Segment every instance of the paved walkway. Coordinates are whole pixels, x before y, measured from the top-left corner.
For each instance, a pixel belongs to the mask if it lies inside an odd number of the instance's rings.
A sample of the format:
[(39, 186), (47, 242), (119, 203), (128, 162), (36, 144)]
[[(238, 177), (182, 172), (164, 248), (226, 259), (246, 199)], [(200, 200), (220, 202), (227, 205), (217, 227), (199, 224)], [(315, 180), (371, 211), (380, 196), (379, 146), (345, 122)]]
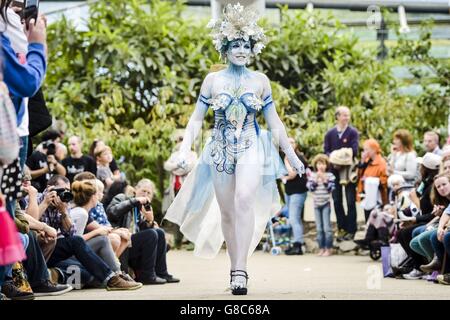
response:
[(228, 259), (225, 252), (221, 252), (214, 260), (196, 259), (191, 252), (183, 251), (171, 251), (168, 255), (168, 263), (171, 273), (182, 279), (181, 283), (158, 286), (144, 286), (141, 290), (120, 292), (95, 289), (87, 290), (77, 290), (58, 297), (44, 297), (38, 299), (86, 299), (90, 300), (101, 299), (113, 300), (118, 299), (161, 299), (165, 300), (176, 299), (186, 300), (209, 299), (229, 300), (236, 299), (254, 299), (258, 300), (271, 299), (430, 299), (435, 300), (450, 299), (450, 286), (435, 284), (422, 280), (413, 281), (382, 278), (381, 263), (372, 261), (368, 256), (346, 256), (318, 257), (314, 255), (294, 256), (274, 256), (258, 251), (250, 259), (249, 274), (251, 278), (249, 284), (249, 295), (244, 297), (234, 297), (226, 290), (228, 282)]

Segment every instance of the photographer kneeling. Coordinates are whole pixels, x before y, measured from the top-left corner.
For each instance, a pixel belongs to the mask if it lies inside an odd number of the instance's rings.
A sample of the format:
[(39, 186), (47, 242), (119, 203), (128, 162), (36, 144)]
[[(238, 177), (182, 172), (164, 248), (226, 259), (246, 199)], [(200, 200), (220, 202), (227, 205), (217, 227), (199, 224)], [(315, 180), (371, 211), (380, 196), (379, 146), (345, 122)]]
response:
[(129, 229), (132, 234), (131, 239), (132, 245), (128, 253), (128, 264), (135, 270), (136, 280), (144, 284), (161, 284), (179, 282), (180, 280), (175, 278), (168, 273), (166, 261), (166, 247), (165, 232), (154, 222), (153, 211), (150, 204), (154, 194), (154, 184), (148, 179), (143, 179), (137, 183), (135, 190), (135, 197), (128, 197), (123, 193), (116, 195), (108, 206), (106, 211), (109, 219), (114, 227), (121, 227)]
[(58, 231), (58, 236), (55, 248), (47, 264), (49, 268), (56, 267), (58, 263), (67, 259), (73, 256), (79, 261), (88, 272), (94, 276), (97, 280), (106, 285), (108, 290), (132, 290), (141, 287), (133, 281), (129, 281), (123, 278), (118, 274), (112, 271), (104, 261), (95, 254), (82, 237), (74, 235), (75, 229), (69, 214), (69, 207), (68, 203), (74, 197), (70, 192), (70, 185), (69, 180), (65, 177), (56, 175), (51, 178), (46, 189), (38, 201), (39, 202), (40, 220)]

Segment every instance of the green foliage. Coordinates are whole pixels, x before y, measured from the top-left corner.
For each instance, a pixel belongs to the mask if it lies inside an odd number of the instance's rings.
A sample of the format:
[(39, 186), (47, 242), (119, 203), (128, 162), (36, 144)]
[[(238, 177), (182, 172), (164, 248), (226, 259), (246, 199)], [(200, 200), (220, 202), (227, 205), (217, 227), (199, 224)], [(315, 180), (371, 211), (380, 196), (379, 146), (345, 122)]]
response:
[[(182, 2), (127, 0), (98, 1), (91, 5), (86, 30), (78, 30), (65, 18), (54, 24), (48, 29), (49, 67), (45, 90), (48, 102), (54, 116), (67, 122), (69, 133), (79, 134), (88, 141), (101, 137), (113, 148), (116, 158), (126, 157), (122, 168), (133, 183), (144, 176), (154, 180), (161, 194), (168, 177), (162, 166), (174, 147), (171, 137), (175, 129), (185, 127), (191, 114), (203, 79), (212, 65), (219, 61), (205, 26), (207, 22), (181, 18), (185, 6)], [(324, 133), (334, 124), (334, 106), (347, 104), (353, 112), (353, 123), (359, 130), (363, 139), (370, 137), (378, 139), (387, 152), (393, 132), (399, 128), (409, 128), (418, 142), (426, 129), (444, 130), (448, 113), (450, 70), (448, 64), (430, 57), (429, 52), (431, 46), (429, 28), (425, 28), (421, 39), (417, 42), (401, 38), (393, 50), (391, 59), (382, 63), (376, 60), (376, 52), (364, 48), (347, 29), (331, 16), (301, 11), (294, 14), (283, 7), (281, 24), (276, 27), (267, 27), (271, 41), (263, 52), (253, 63), (253, 67), (267, 74), (272, 81), (273, 94), (281, 118), (291, 135), (295, 136), (308, 156), (322, 151)], [(397, 91), (401, 83), (391, 75), (390, 66), (400, 63), (410, 64), (414, 61), (430, 67), (434, 73), (432, 77), (425, 78), (417, 72), (417, 83), (424, 85), (424, 93), (417, 97), (400, 96)], [(211, 127), (213, 117), (209, 114), (206, 120), (205, 128)]]

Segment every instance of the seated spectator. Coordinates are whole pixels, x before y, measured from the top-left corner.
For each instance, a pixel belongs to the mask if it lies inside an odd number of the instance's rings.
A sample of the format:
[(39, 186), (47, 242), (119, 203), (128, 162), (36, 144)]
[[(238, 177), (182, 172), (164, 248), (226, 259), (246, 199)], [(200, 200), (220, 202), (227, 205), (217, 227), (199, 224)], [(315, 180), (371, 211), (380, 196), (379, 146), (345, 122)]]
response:
[(433, 188), (433, 179), (438, 173), (441, 161), (441, 157), (435, 154), (427, 153), (423, 158), (420, 168), (421, 180), (420, 180), (417, 188), (410, 193), (410, 198), (412, 202), (411, 206), (415, 206), (420, 212), (415, 216), (413, 215), (401, 223), (401, 228), (398, 234), (398, 241), (411, 259), (412, 263), (411, 264), (412, 270), (409, 274), (404, 274), (402, 278), (409, 279), (419, 279), (423, 276), (423, 272), (420, 270), (420, 266), (428, 262), (422, 256), (416, 253), (409, 245), (413, 237), (421, 233), (426, 227), (425, 225), (435, 217), (432, 213), (433, 211), (433, 207), (430, 195)]
[[(76, 175), (74, 178), (75, 181), (90, 181), (96, 185), (97, 189), (97, 194), (98, 200), (96, 206), (89, 211), (89, 215), (88, 219), (89, 221), (88, 226), (91, 228), (100, 228), (100, 226), (111, 227), (111, 225), (108, 220), (104, 207), (101, 201), (103, 197), (104, 186), (102, 182), (97, 179), (92, 173), (88, 172), (84, 172)], [(112, 229), (108, 236), (114, 251), (117, 257), (120, 257), (127, 247), (131, 246), (131, 234), (128, 229), (122, 228), (116, 228)], [(119, 194), (125, 191), (120, 191), (113, 195)], [(97, 224), (91, 223), (93, 222)]]
[[(104, 141), (99, 139), (95, 139), (91, 145), (89, 150), (89, 154), (93, 160), (94, 158), (95, 160), (95, 149), (98, 147), (105, 147), (106, 145)], [(121, 175), (121, 173), (118, 166), (116, 161), (113, 156), (113, 158), (109, 166), (113, 174), (118, 180)]]
[(92, 173), (95, 175), (97, 171), (96, 164), (89, 156), (83, 155), (82, 150), (82, 142), (79, 136), (73, 136), (69, 138), (69, 148), (70, 156), (66, 158), (62, 161), (63, 166), (67, 169), (67, 177), (72, 184), (73, 179), (76, 174), (87, 171)]
[(103, 147), (101, 146), (96, 148), (95, 153), (95, 157), (97, 165), (97, 177), (105, 186), (107, 190), (110, 187), (116, 178), (113, 174), (110, 168), (110, 164), (112, 161), (112, 153), (111, 148), (105, 146)]
[(440, 171), (441, 173), (445, 172), (450, 173), (450, 156), (445, 156), (447, 157), (443, 157)]
[[(391, 187), (393, 197), (395, 212), (394, 218), (402, 218), (407, 216), (406, 212), (409, 210), (411, 203), (410, 196), (409, 198), (410, 193), (413, 188), (410, 186), (406, 185), (404, 178), (400, 175), (392, 174), (388, 179), (388, 185), (390, 189)], [(408, 215), (411, 216), (411, 214)]]
[(450, 207), (447, 207), (442, 215), (438, 225), (437, 232), (431, 236), (432, 245), (435, 253), (436, 253), (438, 261), (442, 262), (447, 261), (443, 267), (443, 274), (436, 276), (439, 283), (447, 285), (450, 285), (450, 221)]
[(30, 168), (32, 179), (32, 184), (39, 192), (43, 192), (46, 187), (48, 182), (53, 175), (60, 175), (64, 176), (66, 174), (66, 170), (63, 165), (60, 164), (56, 158), (57, 149), (56, 142), (57, 144), (57, 139), (53, 140), (43, 140), (41, 146), (41, 150), (35, 150), (32, 154), (26, 161), (27, 166)]
[(40, 220), (44, 222), (58, 231), (58, 236), (55, 249), (50, 258), (47, 264), (50, 268), (56, 267), (58, 263), (74, 256), (90, 274), (92, 274), (100, 283), (105, 284), (108, 290), (133, 290), (141, 287), (134, 282), (124, 279), (118, 274), (114, 273), (104, 261), (96, 255), (86, 243), (82, 237), (74, 235), (75, 231), (69, 212), (69, 207), (67, 202), (68, 198), (67, 194), (70, 190), (70, 183), (68, 179), (62, 176), (54, 176), (49, 181), (48, 186), (44, 192), (39, 198)]
[[(112, 230), (110, 234), (108, 235), (111, 241), (115, 254), (119, 258), (126, 249), (131, 246), (131, 234), (129, 230), (125, 228), (117, 228)], [(97, 195), (98, 201), (95, 207), (91, 209), (89, 213), (91, 218), (95, 221), (101, 226), (112, 227), (109, 221), (105, 210), (103, 205), (101, 201), (103, 197), (104, 193), (104, 185), (100, 180), (96, 179), (97, 191)]]
[(131, 239), (132, 245), (128, 253), (128, 258), (125, 262), (132, 267), (136, 275), (136, 280), (145, 284), (163, 284), (169, 282), (178, 282), (180, 281), (168, 273), (166, 261), (166, 254), (167, 250), (166, 245), (165, 232), (159, 228), (154, 219), (151, 203), (154, 193), (154, 185), (149, 179), (142, 179), (137, 185), (135, 191), (135, 197), (129, 197), (122, 193), (115, 196), (107, 208), (107, 214), (110, 222), (116, 227), (128, 228), (132, 234)]
[(423, 143), (426, 152), (429, 152), (437, 155), (442, 156), (442, 150), (440, 149), (439, 142), (439, 134), (433, 131), (429, 131), (424, 134), (424, 138)]
[(108, 208), (109, 205), (114, 197), (119, 194), (125, 194), (129, 196), (133, 196), (128, 192), (129, 187), (127, 182), (125, 181), (115, 181), (111, 186), (107, 192), (106, 195), (102, 201), (104, 208)]
[(433, 214), (436, 216), (430, 222), (425, 225), (425, 228), (417, 229), (413, 232), (414, 238), (410, 241), (410, 246), (412, 250), (425, 257), (429, 263), (420, 266), (420, 269), (425, 273), (429, 273), (434, 270), (439, 270), (441, 266), (442, 262), (437, 255), (434, 254), (431, 237), (437, 233), (437, 229), (439, 224), (440, 218), (444, 209), (450, 205), (450, 176), (447, 172), (436, 176), (434, 180), (434, 185), (432, 193), (432, 200), (434, 205)]
[(397, 174), (402, 175), (405, 180), (407, 184), (414, 185), (416, 181), (417, 177), (417, 165), (416, 154), (413, 148), (413, 138), (410, 132), (404, 129), (400, 129), (395, 132), (391, 152), (388, 159), (389, 159), (388, 175)]
[(378, 204), (385, 205), (388, 203), (387, 184), (387, 164), (381, 154), (381, 148), (378, 142), (373, 139), (368, 139), (363, 144), (364, 151), (361, 156), (361, 161), (358, 166), (358, 195), (357, 199), (361, 201), (361, 206), (363, 207), (365, 215), (365, 221), (367, 222), (369, 218), (369, 214)]
[[(88, 216), (88, 212), (95, 206), (98, 201), (97, 196), (97, 189), (94, 181), (84, 180), (86, 181), (75, 181), (72, 187), (75, 207), (70, 210), (70, 215), (74, 222), (76, 234), (83, 237), (87, 244), (115, 273), (120, 275), (124, 279), (130, 282), (135, 282), (130, 277), (120, 272), (120, 264), (114, 252), (108, 237), (112, 230), (112, 227), (101, 226)], [(71, 274), (67, 270), (74, 265), (74, 258), (58, 263), (57, 267), (67, 274)], [(142, 286), (142, 284), (136, 283), (137, 286)]]
[(313, 194), (315, 213), (315, 220), (317, 231), (317, 239), (320, 250), (318, 254), (320, 256), (332, 256), (333, 234), (330, 217), (331, 213), (331, 208), (330, 204), (331, 198), (331, 194), (335, 186), (334, 182), (335, 180), (335, 175), (328, 171), (329, 167), (328, 157), (323, 154), (319, 154), (313, 159), (312, 164), (316, 172), (312, 172), (308, 178), (307, 187)]

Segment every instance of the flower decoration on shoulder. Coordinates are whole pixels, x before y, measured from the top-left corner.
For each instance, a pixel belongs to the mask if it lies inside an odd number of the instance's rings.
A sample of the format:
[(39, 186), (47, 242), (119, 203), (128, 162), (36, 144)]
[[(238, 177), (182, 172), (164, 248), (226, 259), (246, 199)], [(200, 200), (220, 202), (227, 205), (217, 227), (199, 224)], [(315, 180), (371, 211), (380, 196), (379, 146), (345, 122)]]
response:
[(248, 41), (250, 40), (252, 44), (252, 53), (257, 56), (265, 46), (267, 40), (263, 29), (257, 24), (258, 16), (255, 12), (237, 3), (236, 5), (228, 4), (224, 10), (224, 15), (222, 20), (211, 20), (207, 27), (212, 29), (211, 34), (216, 50), (223, 55), (228, 43), (234, 40), (241, 39)]

